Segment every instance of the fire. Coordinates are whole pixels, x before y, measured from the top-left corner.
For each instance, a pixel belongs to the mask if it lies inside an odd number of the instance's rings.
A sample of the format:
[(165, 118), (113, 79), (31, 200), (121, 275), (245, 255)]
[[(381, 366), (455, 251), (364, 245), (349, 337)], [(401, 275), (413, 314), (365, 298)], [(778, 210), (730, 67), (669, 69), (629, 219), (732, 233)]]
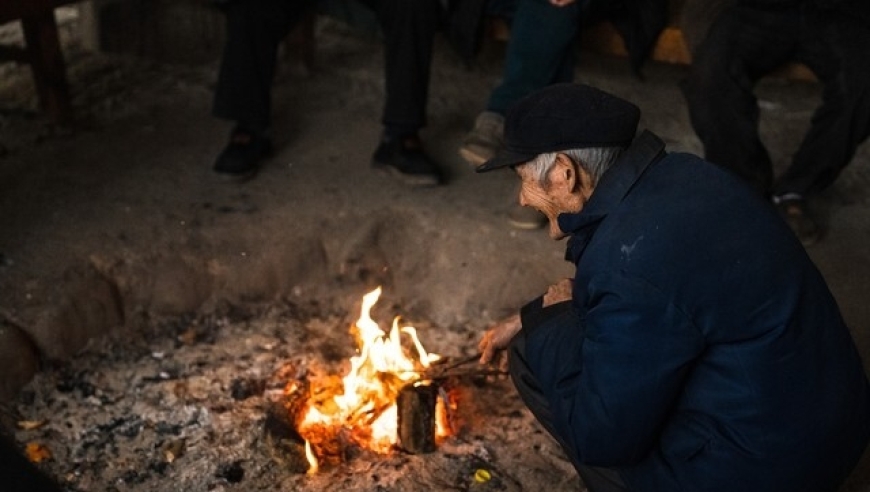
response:
[[(405, 385), (421, 381), (423, 371), (440, 358), (437, 354), (427, 352), (418, 338), (414, 327), (399, 325), (399, 316), (394, 319), (388, 336), (371, 317), (371, 310), (381, 295), (381, 287), (363, 296), (360, 316), (351, 328), (357, 342), (357, 355), (350, 358), (350, 370), (341, 380), (341, 387), (324, 387), (315, 389), (297, 429), (306, 440), (306, 454), (311, 465), (309, 473), (316, 473), (317, 454), (334, 452), (336, 444), (328, 442), (340, 436), (344, 439), (349, 438), (358, 446), (383, 454), (389, 452), (397, 442), (397, 424), (398, 412), (396, 401), (398, 393)], [(437, 434), (442, 437), (449, 433), (443, 422), (438, 422)], [(444, 416), (443, 403), (440, 398), (436, 414)], [(408, 341), (404, 345), (402, 334)]]
[(316, 456), (311, 448), (310, 442), (306, 440), (305, 445), (305, 452), (306, 458), (309, 463), (309, 468), (307, 472), (309, 474), (316, 474), (319, 470), (319, 463)]

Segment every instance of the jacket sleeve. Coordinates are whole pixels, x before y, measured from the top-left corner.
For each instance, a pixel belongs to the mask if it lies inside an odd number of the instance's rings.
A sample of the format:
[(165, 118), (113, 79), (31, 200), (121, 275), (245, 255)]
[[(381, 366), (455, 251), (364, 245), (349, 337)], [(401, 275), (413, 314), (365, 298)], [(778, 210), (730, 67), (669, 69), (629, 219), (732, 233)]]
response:
[(580, 462), (595, 466), (617, 467), (635, 464), (645, 457), (654, 445), (678, 396), (693, 362), (704, 349), (703, 337), (684, 312), (654, 286), (642, 280), (619, 273), (593, 278), (587, 285), (586, 316), (577, 320), (580, 326), (554, 325), (529, 333), (526, 350), (529, 364), (551, 406), (554, 426)]

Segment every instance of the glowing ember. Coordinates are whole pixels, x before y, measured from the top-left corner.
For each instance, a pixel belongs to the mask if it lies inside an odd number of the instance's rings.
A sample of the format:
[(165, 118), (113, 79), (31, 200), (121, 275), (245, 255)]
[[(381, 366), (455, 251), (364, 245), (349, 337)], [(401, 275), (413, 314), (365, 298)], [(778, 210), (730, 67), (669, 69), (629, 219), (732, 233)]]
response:
[[(394, 320), (388, 336), (371, 317), (370, 313), (382, 290), (378, 288), (363, 297), (360, 316), (351, 329), (356, 339), (358, 355), (350, 358), (350, 370), (341, 380), (341, 385), (325, 384), (312, 389), (304, 415), (296, 428), (306, 440), (306, 454), (311, 465), (308, 473), (317, 473), (317, 455), (335, 454), (337, 436), (351, 439), (356, 445), (380, 453), (388, 453), (397, 442), (397, 413), (396, 398), (401, 388), (410, 383), (420, 381), (422, 372), (441, 357), (427, 352), (419, 340), (414, 327), (400, 327), (398, 316)], [(439, 417), (437, 425), (437, 436), (448, 436), (448, 430)], [(440, 398), (435, 413), (442, 416), (446, 413)], [(403, 345), (402, 338), (403, 333), (408, 342)]]

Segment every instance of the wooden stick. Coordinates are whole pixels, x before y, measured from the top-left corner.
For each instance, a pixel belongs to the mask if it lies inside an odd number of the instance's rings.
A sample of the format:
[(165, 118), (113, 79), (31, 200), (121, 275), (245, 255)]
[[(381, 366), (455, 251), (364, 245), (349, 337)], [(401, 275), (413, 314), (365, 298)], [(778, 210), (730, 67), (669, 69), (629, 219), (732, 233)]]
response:
[(444, 365), (431, 367), (422, 374), (422, 379), (433, 379), (442, 377), (442, 374), (463, 365), (479, 360), (481, 354), (475, 354)]
[(508, 372), (496, 370), (474, 370), (470, 371), (455, 371), (442, 373), (426, 379), (433, 381), (440, 381), (454, 377), (486, 376), (501, 375), (508, 375)]

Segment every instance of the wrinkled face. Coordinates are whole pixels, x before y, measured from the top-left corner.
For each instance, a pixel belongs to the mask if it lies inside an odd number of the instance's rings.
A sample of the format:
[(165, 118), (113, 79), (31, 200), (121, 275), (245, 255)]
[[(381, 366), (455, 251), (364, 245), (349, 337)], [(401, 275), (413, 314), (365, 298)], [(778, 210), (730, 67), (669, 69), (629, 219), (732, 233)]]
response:
[(547, 217), (549, 225), (549, 234), (552, 239), (558, 240), (563, 238), (567, 235), (559, 228), (557, 218), (562, 213), (576, 213), (580, 211), (593, 191), (589, 174), (563, 154), (559, 154), (556, 161), (548, 176), (550, 181), (544, 185), (527, 165), (520, 165), (514, 168), (521, 181), (519, 196), (520, 205), (534, 208), (542, 213)]

